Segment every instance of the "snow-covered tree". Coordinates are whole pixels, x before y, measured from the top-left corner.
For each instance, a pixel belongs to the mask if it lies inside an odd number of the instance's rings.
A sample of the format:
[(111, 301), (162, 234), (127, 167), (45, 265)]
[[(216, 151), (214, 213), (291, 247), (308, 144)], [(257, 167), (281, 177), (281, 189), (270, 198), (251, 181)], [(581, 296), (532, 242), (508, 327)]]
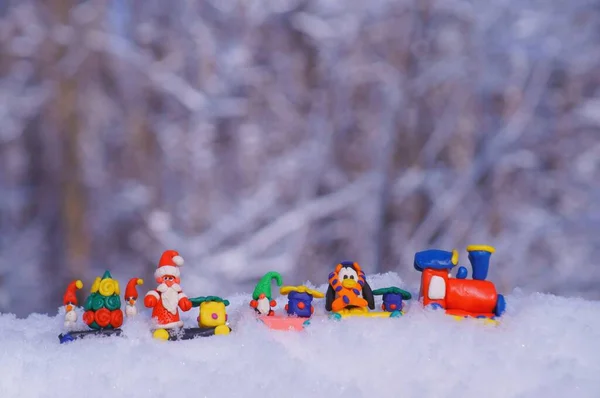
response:
[(120, 282), (138, 276), (150, 279), (162, 250), (177, 249), (187, 260), (181, 284), (200, 295), (248, 291), (266, 270), (280, 271), (287, 280), (323, 282), (335, 262), (354, 258), (368, 273), (394, 271), (411, 283), (420, 276), (411, 268), (414, 252), (430, 247), (462, 250), (470, 242), (495, 245), (490, 276), (501, 290), (516, 288), (599, 298), (600, 271), (593, 261), (600, 256), (600, 142), (598, 138), (600, 123), (600, 11), (593, 1), (552, 2), (501, 0), (492, 4), (464, 0), (440, 1), (216, 0), (167, 2), (160, 0), (70, 1), (7, 0), (0, 8), (0, 310), (25, 314), (32, 311), (55, 311), (66, 282), (75, 278), (87, 281), (108, 268)]

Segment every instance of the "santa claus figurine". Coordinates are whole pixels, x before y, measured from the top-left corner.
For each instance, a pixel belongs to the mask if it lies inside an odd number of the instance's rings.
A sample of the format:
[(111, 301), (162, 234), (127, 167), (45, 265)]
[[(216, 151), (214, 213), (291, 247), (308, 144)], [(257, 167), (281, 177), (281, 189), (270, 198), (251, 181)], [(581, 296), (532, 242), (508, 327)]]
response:
[(65, 319), (64, 324), (67, 329), (73, 328), (76, 324), (77, 319), (77, 315), (74, 308), (78, 305), (78, 301), (76, 295), (76, 290), (81, 289), (83, 285), (81, 280), (77, 280), (71, 282), (68, 286), (63, 297), (63, 303), (65, 306)]
[(158, 284), (157, 288), (148, 292), (145, 297), (144, 302), (145, 306), (149, 308), (153, 308), (152, 317), (157, 321), (159, 326), (164, 329), (181, 328), (184, 322), (180, 320), (179, 309), (186, 312), (192, 308), (192, 303), (182, 291), (180, 284), (180, 272), (179, 268), (183, 265), (184, 261), (177, 251), (173, 250), (167, 250), (162, 255), (154, 275)]
[(138, 298), (138, 293), (136, 287), (138, 285), (143, 285), (143, 280), (138, 278), (131, 278), (127, 284), (124, 297), (126, 302), (125, 313), (127, 317), (134, 317), (137, 313), (137, 309), (135, 305)]

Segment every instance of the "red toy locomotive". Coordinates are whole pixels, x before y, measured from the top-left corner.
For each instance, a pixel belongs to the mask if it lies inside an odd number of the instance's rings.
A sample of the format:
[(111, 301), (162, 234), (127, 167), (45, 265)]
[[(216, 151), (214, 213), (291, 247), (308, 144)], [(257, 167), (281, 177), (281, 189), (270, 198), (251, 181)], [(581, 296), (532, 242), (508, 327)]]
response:
[(497, 293), (495, 285), (491, 282), (486, 280), (489, 267), (489, 262), (491, 255), (495, 250), (492, 246), (474, 245), (467, 247), (472, 268), (472, 279), (467, 279), (467, 268), (460, 266), (455, 279), (451, 277), (450, 270), (458, 264), (458, 253), (455, 249), (452, 252), (432, 249), (415, 253), (414, 268), (422, 273), (419, 297), (423, 299), (423, 305), (445, 309), (447, 314), (462, 317), (489, 318), (494, 319), (502, 315), (505, 310), (505, 300), (503, 295)]

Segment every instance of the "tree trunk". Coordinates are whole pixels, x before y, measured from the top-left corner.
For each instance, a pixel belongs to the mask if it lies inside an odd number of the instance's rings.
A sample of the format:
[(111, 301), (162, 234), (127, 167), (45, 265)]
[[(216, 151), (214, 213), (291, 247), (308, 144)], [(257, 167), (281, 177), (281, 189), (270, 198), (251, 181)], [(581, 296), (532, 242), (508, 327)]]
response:
[[(69, 50), (69, 44), (59, 45), (55, 53), (54, 64), (56, 76), (58, 83), (58, 92), (53, 106), (56, 117), (56, 126), (61, 144), (61, 178), (60, 191), (61, 223), (64, 233), (64, 251), (66, 264), (64, 269), (68, 278), (84, 278), (89, 268), (90, 241), (86, 223), (86, 204), (85, 189), (82, 179), (82, 170), (80, 158), (80, 121), (78, 115), (78, 88), (77, 75), (72, 71), (61, 69), (61, 61), (67, 54)], [(53, 5), (53, 13), (63, 26), (69, 26), (69, 11), (75, 4), (75, 0), (54, 0)], [(72, 35), (71, 40), (78, 40)]]

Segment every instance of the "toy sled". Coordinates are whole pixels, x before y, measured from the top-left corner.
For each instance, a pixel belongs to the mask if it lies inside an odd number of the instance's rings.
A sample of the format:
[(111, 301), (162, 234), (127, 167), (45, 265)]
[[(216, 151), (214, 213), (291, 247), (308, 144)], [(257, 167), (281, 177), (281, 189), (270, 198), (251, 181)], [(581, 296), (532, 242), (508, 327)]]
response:
[(389, 312), (381, 311), (374, 311), (372, 312), (368, 311), (364, 308), (356, 307), (330, 313), (330, 319), (334, 319), (337, 320), (356, 317), (373, 318), (392, 318), (401, 317), (404, 313), (401, 311), (395, 311)]
[(191, 298), (192, 307), (199, 307), (199, 314), (197, 319), (199, 327), (168, 329), (157, 329), (153, 331), (153, 337), (162, 340), (176, 341), (179, 340), (188, 340), (200, 337), (208, 337), (216, 335), (226, 335), (230, 333), (231, 329), (227, 323), (227, 318), (226, 308), (229, 304), (229, 301), (217, 296), (203, 296), (201, 297)]
[(310, 318), (306, 318), (287, 316), (273, 315), (275, 316), (259, 316), (258, 319), (269, 328), (274, 330), (289, 331), (302, 331), (309, 323)]
[(105, 329), (103, 330), (93, 330), (73, 331), (62, 333), (58, 336), (60, 343), (61, 344), (76, 340), (82, 339), (87, 337), (106, 336), (122, 336), (122, 329)]
[(189, 340), (200, 337), (208, 337), (216, 335), (225, 335), (231, 333), (231, 329), (226, 324), (214, 327), (198, 327), (174, 329), (157, 329), (153, 331), (153, 336), (155, 339), (172, 341)]

